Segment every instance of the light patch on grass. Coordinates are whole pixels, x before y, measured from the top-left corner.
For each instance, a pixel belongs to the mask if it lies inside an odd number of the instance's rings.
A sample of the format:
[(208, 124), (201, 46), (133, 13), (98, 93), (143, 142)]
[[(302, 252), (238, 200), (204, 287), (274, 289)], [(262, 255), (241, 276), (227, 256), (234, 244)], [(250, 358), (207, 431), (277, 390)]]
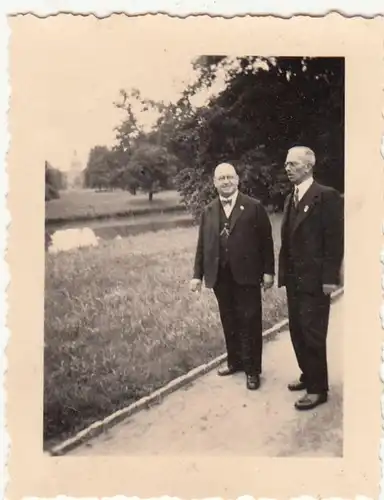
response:
[(51, 242), (48, 248), (48, 253), (56, 253), (82, 247), (89, 246), (98, 246), (98, 239), (94, 233), (90, 228), (70, 228), (72, 229), (59, 230), (54, 233), (51, 238)]

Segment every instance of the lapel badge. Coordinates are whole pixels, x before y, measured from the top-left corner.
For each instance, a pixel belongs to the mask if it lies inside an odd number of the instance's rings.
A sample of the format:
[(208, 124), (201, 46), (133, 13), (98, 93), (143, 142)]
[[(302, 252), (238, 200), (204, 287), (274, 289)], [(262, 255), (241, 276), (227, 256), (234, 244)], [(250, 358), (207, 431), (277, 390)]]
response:
[(244, 206), (242, 204), (240, 207), (240, 210), (244, 210)]
[(309, 208), (307, 204), (304, 208), (304, 212), (307, 212)]

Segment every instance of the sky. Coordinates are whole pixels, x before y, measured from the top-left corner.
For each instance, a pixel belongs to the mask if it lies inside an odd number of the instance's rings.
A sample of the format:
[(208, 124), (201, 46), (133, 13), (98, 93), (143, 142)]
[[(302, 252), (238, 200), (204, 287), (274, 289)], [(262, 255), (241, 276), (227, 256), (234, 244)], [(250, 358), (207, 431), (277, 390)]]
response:
[[(89, 151), (95, 145), (112, 146), (114, 139), (114, 128), (122, 119), (121, 111), (114, 107), (113, 102), (119, 99), (119, 89), (139, 88), (143, 96), (156, 100), (175, 101), (189, 82), (193, 81), (196, 76), (191, 64), (194, 55), (183, 49), (182, 45), (166, 39), (159, 43), (153, 40), (148, 44), (137, 42), (158, 35), (149, 29), (147, 38), (132, 21), (129, 30), (126, 24), (119, 26), (115, 21), (113, 26), (107, 22), (83, 22), (81, 17), (68, 16), (45, 19), (35, 19), (23, 24), (22, 17), (13, 22), (13, 38), (11, 42), (11, 72), (14, 76), (13, 93), (16, 104), (22, 110), (24, 123), (30, 123), (42, 153), (52, 166), (65, 170), (69, 169), (75, 150), (81, 163), (85, 166)], [(150, 123), (155, 117), (147, 115), (141, 117), (143, 123)], [(205, 94), (195, 101), (201, 104), (210, 94)], [(225, 84), (219, 80), (214, 91), (218, 91)]]

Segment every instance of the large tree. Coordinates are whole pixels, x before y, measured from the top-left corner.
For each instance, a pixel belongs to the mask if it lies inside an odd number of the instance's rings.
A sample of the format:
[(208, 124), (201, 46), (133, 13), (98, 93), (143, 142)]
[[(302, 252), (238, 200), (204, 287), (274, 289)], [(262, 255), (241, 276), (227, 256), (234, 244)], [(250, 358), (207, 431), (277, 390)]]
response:
[[(140, 189), (148, 193), (149, 200), (152, 201), (154, 193), (162, 189), (172, 187), (172, 180), (176, 172), (178, 161), (177, 157), (172, 154), (168, 145), (170, 137), (174, 130), (173, 118), (171, 119), (171, 109), (163, 103), (143, 98), (138, 89), (131, 89), (128, 93), (125, 89), (120, 91), (120, 100), (114, 105), (123, 112), (123, 118), (120, 124), (115, 128), (116, 134), (116, 143), (110, 156), (113, 172), (112, 183), (132, 192)], [(153, 116), (158, 116), (152, 127), (145, 127), (138, 118), (139, 113), (149, 113)]]
[(195, 61), (195, 68), (200, 73), (196, 83), (187, 89), (177, 105), (185, 109), (195, 93), (203, 88), (210, 88), (221, 75), (225, 75), (225, 89), (210, 99), (207, 106), (196, 109), (177, 126), (170, 142), (171, 148), (182, 160), (185, 166), (177, 178), (179, 189), (185, 201), (196, 215), (214, 195), (211, 179), (214, 167), (221, 161), (233, 162), (241, 174), (242, 189), (259, 198), (265, 203), (270, 203), (280, 208), (289, 186), (283, 167), (286, 152), (289, 147), (300, 144), (306, 145), (314, 149), (317, 159), (315, 175), (318, 180), (334, 187), (343, 192), (344, 188), (344, 61), (340, 58), (266, 58), (255, 57), (229, 58), (223, 56), (206, 56)]
[(148, 193), (149, 201), (152, 201), (155, 192), (172, 187), (172, 177), (176, 172), (173, 158), (165, 147), (147, 142), (141, 142), (134, 150), (127, 167), (129, 174), (138, 182), (139, 188)]

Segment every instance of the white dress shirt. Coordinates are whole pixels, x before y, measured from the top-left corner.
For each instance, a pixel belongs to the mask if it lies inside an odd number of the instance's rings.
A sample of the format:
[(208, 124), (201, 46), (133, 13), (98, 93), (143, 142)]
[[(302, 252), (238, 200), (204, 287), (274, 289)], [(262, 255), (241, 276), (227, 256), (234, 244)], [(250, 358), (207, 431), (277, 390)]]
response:
[(309, 177), (309, 178), (300, 183), (299, 185), (295, 186), (295, 190), (297, 190), (298, 194), (298, 200), (300, 201), (303, 197), (304, 195), (312, 184), (313, 182), (313, 177)]
[(228, 218), (231, 214), (236, 202), (238, 194), (238, 189), (232, 196), (225, 198), (220, 196), (220, 201), (227, 200), (231, 200), (231, 204), (229, 205), (230, 204), (223, 205), (223, 208), (225, 213), (227, 217)]

